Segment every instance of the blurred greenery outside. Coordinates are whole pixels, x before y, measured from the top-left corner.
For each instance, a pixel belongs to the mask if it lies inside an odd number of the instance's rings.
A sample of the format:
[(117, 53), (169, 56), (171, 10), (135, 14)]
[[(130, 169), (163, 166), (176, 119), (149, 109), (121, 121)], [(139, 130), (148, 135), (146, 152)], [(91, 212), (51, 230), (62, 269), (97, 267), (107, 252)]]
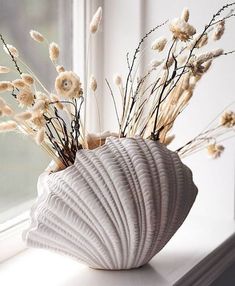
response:
[[(32, 29), (39, 31), (50, 41), (54, 41), (59, 43), (59, 26), (59, 13), (58, 8), (60, 0), (39, 0), (18, 0), (20, 1), (10, 0), (6, 1), (0, 0), (0, 32), (3, 36), (6, 42), (15, 46), (18, 50), (21, 58), (32, 70), (49, 91), (53, 91), (56, 74), (55, 69), (49, 59), (48, 54), (48, 48), (46, 43), (40, 44), (32, 40), (28, 33)], [(37, 178), (45, 169), (51, 159), (29, 138), (21, 134), (13, 133), (0, 133), (0, 223), (22, 212), (36, 196), (37, 192)], [(13, 63), (1, 47), (0, 52), (0, 65), (8, 66), (14, 69)], [(12, 80), (20, 77), (15, 70), (9, 74), (0, 74), (0, 80)], [(9, 92), (0, 94), (3, 98), (17, 109), (17, 105)], [(23, 72), (26, 72), (23, 66), (19, 63)], [(0, 118), (0, 122), (8, 119), (6, 118)]]

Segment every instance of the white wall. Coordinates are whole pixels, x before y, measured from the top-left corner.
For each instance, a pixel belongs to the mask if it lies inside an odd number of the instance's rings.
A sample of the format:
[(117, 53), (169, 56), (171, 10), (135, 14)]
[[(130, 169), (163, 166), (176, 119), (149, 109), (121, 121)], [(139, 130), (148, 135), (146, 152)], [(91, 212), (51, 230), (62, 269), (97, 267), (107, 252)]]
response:
[[(121, 0), (104, 0), (104, 13), (102, 37), (104, 38), (103, 53), (103, 67), (104, 77), (106, 77), (112, 82), (112, 75), (117, 72), (125, 76), (127, 72), (125, 55), (128, 51), (133, 52), (141, 36), (151, 28), (164, 21), (179, 16), (184, 6), (189, 8), (191, 12), (190, 21), (200, 31), (210, 18), (225, 2), (220, 0), (212, 1), (174, 0), (176, 1), (164, 0), (131, 0), (127, 1)], [(207, 124), (212, 119), (228, 104), (235, 100), (234, 85), (235, 74), (234, 70), (235, 54), (227, 57), (222, 57), (218, 59), (208, 74), (202, 80), (197, 88), (190, 106), (180, 118), (177, 123), (174, 131), (177, 137), (177, 145), (182, 144), (202, 130)], [(213, 216), (229, 218), (233, 217), (234, 197), (235, 150), (234, 145), (235, 141), (231, 140), (225, 143), (226, 151), (220, 160), (209, 160), (205, 151), (192, 156), (184, 161), (191, 167), (194, 174), (194, 179), (199, 189), (199, 194), (192, 212)], [(106, 87), (104, 91), (100, 90), (102, 94), (104, 102), (103, 118), (105, 129), (113, 131), (117, 127), (111, 98)], [(226, 50), (231, 50), (235, 48), (235, 20), (229, 20), (224, 37), (221, 42), (214, 44), (214, 48), (221, 46)], [(162, 35), (162, 30), (155, 34), (155, 38)], [(146, 60), (154, 55), (150, 50)]]

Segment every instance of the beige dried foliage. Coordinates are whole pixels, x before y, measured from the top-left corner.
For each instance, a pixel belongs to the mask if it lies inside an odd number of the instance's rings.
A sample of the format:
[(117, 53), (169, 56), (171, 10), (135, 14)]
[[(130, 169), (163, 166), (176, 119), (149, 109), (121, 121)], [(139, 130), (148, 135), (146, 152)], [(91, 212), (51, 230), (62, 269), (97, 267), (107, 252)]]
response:
[(56, 67), (56, 71), (59, 73), (66, 71), (65, 70), (65, 68), (61, 65), (57, 65)]
[(55, 63), (59, 56), (60, 52), (60, 50), (58, 44), (55, 43), (55, 42), (51, 42), (53, 43), (50, 43), (49, 48), (49, 56), (52, 62)]
[[(19, 57), (19, 53), (17, 49), (13, 46), (9, 44), (7, 44), (7, 49), (5, 45), (3, 46), (3, 50), (4, 50), (6, 54), (10, 55), (11, 52), (12, 56), (13, 54), (13, 57), (17, 58)], [(10, 52), (9, 54), (9, 50)]]
[(28, 85), (32, 85), (34, 82), (34, 81), (33, 77), (29, 74), (26, 73), (22, 73), (21, 76), (22, 80)]
[(23, 107), (31, 107), (33, 105), (34, 101), (34, 97), (33, 92), (28, 88), (26, 88), (22, 90), (17, 94), (16, 98), (19, 103), (20, 106)]
[(9, 68), (5, 66), (0, 66), (0, 74), (10, 73), (9, 72), (11, 71), (10, 68)]
[(46, 125), (46, 123), (45, 119), (43, 115), (43, 112), (39, 110), (36, 111), (32, 113), (32, 117), (30, 121), (32, 122), (34, 126), (40, 129)]
[(36, 134), (35, 139), (36, 143), (39, 145), (40, 145), (44, 142), (45, 136), (45, 128), (43, 127), (41, 128), (40, 128)]
[(113, 78), (113, 81), (115, 85), (120, 86), (122, 85), (122, 78), (119, 74), (115, 74)]
[(214, 29), (212, 37), (214, 41), (216, 41), (220, 40), (223, 35), (225, 31), (225, 20), (222, 20), (218, 23), (217, 23)]
[(35, 41), (39, 43), (42, 43), (45, 39), (43, 35), (37, 31), (33, 30), (31, 30), (30, 33), (31, 38)]
[(2, 115), (9, 116), (10, 116), (14, 113), (11, 107), (7, 105), (6, 105), (2, 108), (1, 112), (2, 110)]
[(4, 92), (12, 90), (12, 83), (9, 81), (1, 81), (0, 84), (0, 92)]
[(22, 79), (17, 79), (13, 81), (12, 82), (13, 86), (16, 88), (21, 90), (22, 89), (26, 88), (27, 86), (26, 82)]
[(196, 33), (196, 29), (191, 25), (183, 19), (179, 18), (174, 18), (176, 19), (173, 19), (170, 25), (170, 31), (172, 32), (175, 39), (178, 39), (182, 41), (187, 41)]
[(0, 125), (0, 133), (3, 132), (7, 132), (14, 131), (17, 127), (17, 123), (15, 121), (9, 120), (11, 121), (1, 122)]
[(182, 19), (186, 22), (188, 22), (189, 18), (190, 15), (189, 10), (188, 8), (184, 8), (181, 14), (181, 19)]
[(102, 9), (103, 8), (99, 7), (93, 17), (90, 23), (90, 32), (94, 34), (95, 33), (98, 31), (101, 21), (102, 17)]
[(32, 118), (32, 113), (28, 111), (24, 111), (26, 112), (23, 112), (16, 114), (14, 118), (16, 119), (14, 120), (21, 121), (26, 121)]

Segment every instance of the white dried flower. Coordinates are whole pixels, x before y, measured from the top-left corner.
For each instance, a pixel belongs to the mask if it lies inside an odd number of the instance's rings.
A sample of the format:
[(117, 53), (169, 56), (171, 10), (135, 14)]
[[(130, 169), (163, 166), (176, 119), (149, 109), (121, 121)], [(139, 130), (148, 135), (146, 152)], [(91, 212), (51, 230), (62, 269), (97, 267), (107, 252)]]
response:
[(0, 84), (0, 92), (10, 91), (12, 89), (12, 85), (11, 82), (7, 81), (1, 81)]
[(208, 155), (214, 159), (218, 158), (219, 157), (220, 157), (224, 150), (225, 149), (223, 145), (213, 144), (211, 144), (207, 146), (207, 149)]
[(52, 42), (49, 46), (49, 56), (52, 62), (54, 62), (58, 59), (60, 51), (58, 44), (57, 44), (54, 42)]
[(170, 31), (172, 32), (175, 39), (178, 39), (182, 41), (186, 41), (190, 39), (196, 32), (196, 29), (192, 26), (189, 24), (184, 20), (180, 18), (177, 18), (173, 19), (170, 25)]
[(215, 27), (215, 29), (214, 29), (212, 37), (214, 41), (220, 40), (224, 33), (225, 29), (225, 20), (221, 20)]
[(188, 8), (184, 8), (181, 14), (181, 19), (182, 19), (186, 22), (188, 22), (190, 13), (189, 14), (189, 9)]
[(40, 128), (36, 134), (35, 139), (36, 143), (39, 145), (41, 145), (43, 143), (45, 136), (45, 128), (43, 127), (41, 128)]
[(34, 82), (34, 81), (33, 77), (29, 74), (26, 73), (22, 73), (21, 76), (22, 80), (28, 85), (32, 85)]
[(156, 50), (160, 52), (163, 51), (167, 43), (167, 39), (163, 37), (159, 37), (161, 38), (156, 39), (152, 44), (151, 48), (154, 50)]
[(7, 73), (11, 72), (10, 71), (10, 68), (9, 68), (5, 66), (0, 66), (0, 74)]
[(32, 113), (28, 111), (26, 111), (15, 115), (15, 120), (22, 121), (26, 121), (32, 118)]
[(19, 103), (21, 107), (26, 107), (24, 106), (28, 107), (32, 106), (32, 105), (34, 101), (34, 96), (31, 90), (27, 88), (24, 89), (17, 94), (16, 98)]
[(13, 81), (12, 82), (13, 86), (18, 89), (23, 89), (27, 87), (27, 85), (23, 79), (17, 79)]
[(63, 97), (71, 99), (74, 98), (79, 98), (83, 93), (82, 91), (80, 79), (74, 72), (70, 71), (64, 71), (66, 72), (61, 72), (56, 79), (55, 84), (55, 88), (57, 92), (57, 94)]
[[(14, 46), (7, 44), (7, 49), (5, 45), (4, 44), (3, 49), (9, 56), (11, 52), (12, 56), (13, 54), (13, 57), (17, 58), (19, 55), (18, 51)], [(8, 52), (10, 51), (10, 53)]]
[(118, 86), (122, 85), (122, 79), (120, 75), (119, 74), (115, 74), (117, 75), (114, 75), (113, 80), (114, 84)]
[(98, 30), (102, 17), (102, 9), (103, 8), (99, 7), (93, 17), (90, 23), (90, 32), (92, 33), (96, 33)]
[(63, 66), (61, 65), (57, 65), (56, 67), (56, 71), (59, 73), (66, 71), (65, 70)]
[(9, 120), (11, 121), (8, 121), (0, 123), (0, 134), (1, 132), (5, 132), (14, 131), (17, 127), (17, 123), (15, 121)]
[(31, 29), (30, 34), (31, 38), (36, 41), (40, 43), (44, 41), (44, 36), (40, 33), (38, 31), (32, 30)]
[(97, 82), (94, 76), (93, 75), (90, 77), (89, 88), (94, 92), (95, 92), (97, 88)]

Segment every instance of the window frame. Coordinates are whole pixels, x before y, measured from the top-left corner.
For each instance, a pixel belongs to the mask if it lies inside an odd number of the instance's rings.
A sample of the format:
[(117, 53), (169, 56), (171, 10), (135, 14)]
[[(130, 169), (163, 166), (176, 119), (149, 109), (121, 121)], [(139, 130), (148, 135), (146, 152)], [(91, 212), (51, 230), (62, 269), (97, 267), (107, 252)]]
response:
[[(29, 214), (30, 210), (26, 210), (19, 215), (17, 215), (10, 219), (0, 224), (0, 263), (9, 258), (26, 249), (26, 246), (22, 239), (22, 233), (29, 225)], [(80, 5), (82, 1), (78, 0), (74, 0), (68, 1), (59, 0), (58, 6), (59, 20), (58, 25), (61, 32), (63, 29), (63, 33), (59, 37), (60, 42), (62, 43), (61, 48), (71, 55), (72, 53), (72, 57), (68, 57), (64, 54), (61, 59), (64, 63), (66, 67), (73, 67), (73, 42), (74, 26), (73, 19), (75, 19), (75, 13), (73, 13), (74, 7), (78, 4)], [(73, 32), (70, 34), (65, 33), (69, 30)], [(64, 26), (66, 22), (66, 27)]]

